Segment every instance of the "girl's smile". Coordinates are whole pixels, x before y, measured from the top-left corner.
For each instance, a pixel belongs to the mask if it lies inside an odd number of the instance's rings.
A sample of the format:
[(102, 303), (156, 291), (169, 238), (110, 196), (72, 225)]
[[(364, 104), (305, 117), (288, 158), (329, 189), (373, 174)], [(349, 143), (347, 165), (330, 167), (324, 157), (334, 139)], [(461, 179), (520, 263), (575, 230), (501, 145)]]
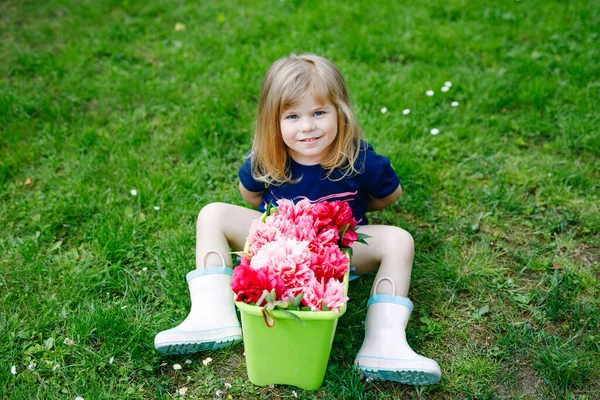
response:
[(337, 137), (337, 109), (332, 103), (318, 104), (313, 95), (307, 95), (284, 111), (281, 116), (280, 123), (282, 138), (288, 149), (290, 155), (296, 162), (306, 165), (316, 165), (328, 154), (329, 147)]

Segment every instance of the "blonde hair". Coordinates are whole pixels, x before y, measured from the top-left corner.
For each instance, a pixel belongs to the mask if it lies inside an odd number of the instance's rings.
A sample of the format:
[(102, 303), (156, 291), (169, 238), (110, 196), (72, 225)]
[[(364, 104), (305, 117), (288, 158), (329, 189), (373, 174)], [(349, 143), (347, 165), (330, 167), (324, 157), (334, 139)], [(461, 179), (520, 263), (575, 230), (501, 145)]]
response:
[(336, 137), (330, 146), (330, 152), (319, 164), (328, 170), (326, 177), (330, 178), (335, 169), (342, 172), (340, 179), (357, 172), (353, 167), (360, 153), (362, 134), (352, 110), (346, 83), (340, 72), (332, 62), (322, 57), (312, 54), (291, 55), (275, 61), (269, 69), (263, 81), (251, 157), (253, 178), (268, 184), (278, 185), (293, 181), (289, 169), (290, 157), (280, 131), (280, 119), (283, 112), (307, 95), (314, 95), (316, 103), (323, 104), (331, 103), (335, 106), (338, 116), (338, 131)]

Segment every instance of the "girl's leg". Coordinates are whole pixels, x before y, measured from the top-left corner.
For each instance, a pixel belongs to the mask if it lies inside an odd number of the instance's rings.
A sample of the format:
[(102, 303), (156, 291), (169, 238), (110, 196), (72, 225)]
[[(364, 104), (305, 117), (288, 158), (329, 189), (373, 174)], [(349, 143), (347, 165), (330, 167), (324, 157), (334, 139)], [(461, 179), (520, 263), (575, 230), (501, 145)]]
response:
[[(353, 246), (353, 256), (352, 263), (356, 268), (356, 274), (361, 275), (378, 270), (375, 281), (383, 277), (389, 278), (395, 283), (396, 295), (406, 297), (409, 289), (414, 255), (414, 242), (410, 233), (398, 227), (382, 225), (367, 225), (359, 227), (359, 232), (371, 236), (367, 241), (368, 245), (356, 242)], [(388, 281), (382, 281), (378, 289), (378, 293), (392, 294), (392, 284)]]
[[(205, 206), (200, 212), (198, 216), (196, 228), (196, 267), (199, 268), (202, 264), (204, 255), (211, 250), (216, 250), (224, 256), (226, 266), (232, 267), (232, 260), (229, 254), (231, 247), (236, 251), (242, 251), (252, 222), (262, 214), (258, 211), (234, 205), (223, 203), (212, 203)], [(216, 254), (212, 253), (207, 256), (206, 266), (221, 266), (221, 260)]]
[(228, 347), (241, 341), (242, 333), (234, 308), (232, 291), (230, 285), (232, 276), (230, 246), (237, 250), (242, 250), (252, 220), (261, 214), (256, 211), (223, 203), (213, 203), (204, 207), (199, 214), (197, 224), (196, 269), (186, 275), (191, 297), (191, 310), (186, 319), (176, 327), (159, 333), (155, 338), (155, 347), (159, 352), (167, 354), (183, 354)]
[(355, 361), (359, 369), (367, 376), (376, 379), (389, 380), (418, 385), (432, 384), (438, 382), (442, 374), (437, 362), (419, 355), (412, 350), (406, 340), (405, 331), (413, 305), (411, 301), (406, 297), (408, 292), (414, 255), (414, 243), (411, 235), (399, 227), (376, 225), (360, 227), (358, 231), (372, 236), (367, 240), (368, 246), (357, 242), (353, 247), (354, 256), (352, 262), (357, 268), (357, 274), (364, 274), (375, 270), (379, 267), (369, 300), (365, 328), (365, 338)]

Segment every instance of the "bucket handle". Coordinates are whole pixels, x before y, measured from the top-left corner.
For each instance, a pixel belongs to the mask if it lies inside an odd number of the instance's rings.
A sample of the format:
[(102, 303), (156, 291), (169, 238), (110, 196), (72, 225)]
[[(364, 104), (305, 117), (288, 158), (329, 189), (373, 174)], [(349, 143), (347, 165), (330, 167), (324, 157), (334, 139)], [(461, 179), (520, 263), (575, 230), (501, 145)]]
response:
[(223, 255), (218, 251), (213, 249), (206, 252), (203, 257), (202, 262), (201, 268), (205, 268), (206, 270), (206, 261), (208, 256), (212, 253), (213, 253), (219, 256), (222, 262), (222, 266), (226, 266), (225, 261)]
[(396, 289), (395, 284), (391, 278), (387, 277), (381, 277), (375, 282), (374, 287), (374, 295), (377, 295), (377, 289), (380, 283), (385, 280), (389, 281), (391, 283), (393, 292), (393, 295), (396, 296)]

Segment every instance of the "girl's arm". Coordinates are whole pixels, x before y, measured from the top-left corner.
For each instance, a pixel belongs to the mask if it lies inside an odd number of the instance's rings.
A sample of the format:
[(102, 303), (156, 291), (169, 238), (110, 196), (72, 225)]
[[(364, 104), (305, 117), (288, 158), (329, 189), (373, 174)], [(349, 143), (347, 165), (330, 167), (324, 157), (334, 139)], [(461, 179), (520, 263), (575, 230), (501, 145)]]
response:
[(396, 202), (400, 197), (402, 193), (402, 189), (400, 184), (397, 189), (391, 194), (384, 198), (379, 199), (377, 198), (371, 197), (367, 205), (367, 211), (375, 211), (380, 210)]
[(249, 191), (245, 188), (241, 182), (239, 184), (239, 190), (241, 194), (243, 199), (248, 203), (255, 208), (257, 208), (261, 205), (262, 201), (262, 192), (253, 192)]

